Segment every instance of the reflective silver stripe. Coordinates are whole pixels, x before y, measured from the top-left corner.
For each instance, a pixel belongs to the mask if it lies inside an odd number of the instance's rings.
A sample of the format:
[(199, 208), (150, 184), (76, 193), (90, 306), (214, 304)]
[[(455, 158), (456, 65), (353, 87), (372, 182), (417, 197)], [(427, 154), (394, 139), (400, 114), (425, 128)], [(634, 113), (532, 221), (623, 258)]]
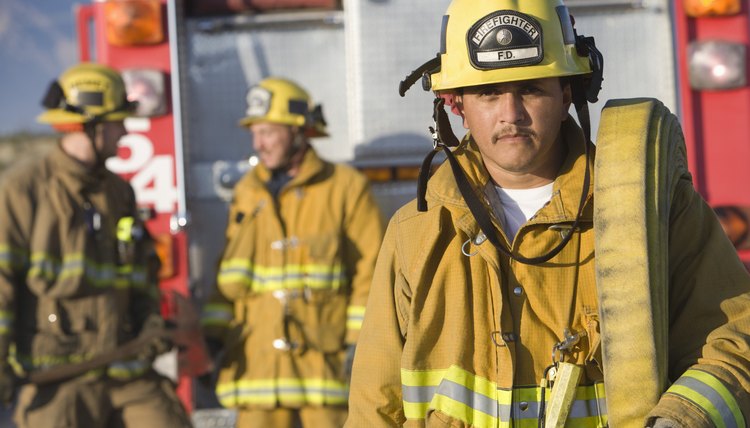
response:
[[(721, 396), (711, 387), (702, 382), (697, 379), (691, 377), (683, 376), (678, 379), (674, 384), (688, 388), (694, 391), (710, 401), (720, 415), (727, 428), (739, 428), (734, 417), (734, 415), (729, 406)], [(679, 396), (689, 400), (689, 397), (685, 397), (683, 394)]]
[[(459, 402), (469, 407), (494, 417), (499, 418), (501, 422), (510, 422), (511, 416), (515, 420), (537, 419), (539, 414), (540, 402), (530, 400), (517, 400), (510, 405), (497, 402), (491, 398), (473, 391), (457, 383), (444, 379), (438, 387), (432, 386), (410, 386), (402, 385), (403, 401), (407, 403), (430, 403), (436, 393)], [(591, 417), (600, 417), (607, 414), (606, 398), (594, 398), (586, 400), (575, 400), (568, 417), (572, 419)], [(499, 390), (500, 394), (507, 393), (507, 390)]]
[(403, 400), (407, 402), (416, 403), (429, 403), (431, 400), (437, 389), (437, 387), (433, 386), (408, 386), (402, 385)]
[(285, 386), (287, 387), (269, 388), (239, 388), (234, 392), (240, 396), (249, 395), (273, 395), (277, 394), (281, 396), (295, 394), (314, 395), (318, 395), (334, 397), (348, 397), (348, 390), (317, 388), (312, 388)]
[(496, 418), (498, 417), (498, 402), (494, 399), (475, 392), (461, 385), (446, 379), (444, 379), (438, 387), (436, 394), (443, 395), (466, 405), (471, 408)]

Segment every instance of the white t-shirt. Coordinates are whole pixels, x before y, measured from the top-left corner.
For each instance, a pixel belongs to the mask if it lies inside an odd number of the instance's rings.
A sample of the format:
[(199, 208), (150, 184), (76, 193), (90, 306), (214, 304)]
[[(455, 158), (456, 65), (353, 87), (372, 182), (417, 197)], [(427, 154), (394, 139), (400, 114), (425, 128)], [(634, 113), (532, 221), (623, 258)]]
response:
[(553, 182), (541, 187), (528, 189), (507, 189), (495, 186), (501, 203), (505, 218), (503, 225), (504, 232), (508, 238), (512, 241), (520, 227), (534, 215), (551, 199), (553, 191)]

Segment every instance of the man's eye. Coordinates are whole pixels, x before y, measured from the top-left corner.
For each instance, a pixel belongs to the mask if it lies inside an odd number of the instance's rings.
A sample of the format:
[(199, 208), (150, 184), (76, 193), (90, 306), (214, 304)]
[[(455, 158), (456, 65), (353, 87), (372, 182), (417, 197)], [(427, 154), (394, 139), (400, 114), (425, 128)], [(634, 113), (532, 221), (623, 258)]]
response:
[(479, 95), (483, 97), (491, 97), (500, 95), (501, 92), (499, 90), (493, 89), (487, 89), (482, 91), (481, 91)]
[(524, 94), (538, 94), (542, 92), (542, 90), (540, 87), (532, 85), (527, 85), (522, 88), (521, 91)]

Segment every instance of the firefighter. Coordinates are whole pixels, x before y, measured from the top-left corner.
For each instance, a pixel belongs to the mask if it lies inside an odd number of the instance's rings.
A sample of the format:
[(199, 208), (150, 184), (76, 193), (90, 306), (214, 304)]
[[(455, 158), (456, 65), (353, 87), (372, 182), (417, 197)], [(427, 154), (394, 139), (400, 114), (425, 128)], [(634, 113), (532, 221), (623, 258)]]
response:
[(250, 89), (247, 95), (247, 112), (240, 124), (251, 132), (254, 149), (260, 161), (235, 187), (226, 232), (226, 245), (221, 258), (217, 280), (218, 293), (204, 308), (202, 322), (211, 348), (223, 347), (225, 353), (216, 384), (217, 398), (224, 407), (238, 409), (238, 427), (336, 427), (341, 427), (346, 417), (349, 371), (362, 320), (374, 265), (384, 229), (383, 221), (365, 177), (348, 166), (326, 162), (318, 156), (308, 140), (327, 135), (321, 107), (312, 105), (308, 93), (296, 83), (282, 78), (268, 77)]
[(124, 119), (130, 115), (134, 104), (127, 100), (123, 80), (114, 69), (91, 63), (81, 63), (66, 70), (50, 87), (43, 103), (47, 110), (37, 119), (62, 133), (58, 144), (49, 154), (6, 173), (0, 193), (0, 311), (0, 398), (8, 404), (18, 391), (14, 420), (19, 427), (180, 427), (191, 426), (169, 380), (152, 371), (151, 364), (155, 356), (170, 349), (169, 340), (159, 332), (164, 330), (156, 274), (159, 264), (151, 239), (137, 215), (134, 192), (128, 183), (105, 168), (105, 159), (116, 155), (118, 140), (125, 135)]
[[(594, 151), (588, 127), (588, 102), (595, 102), (602, 78), (603, 58), (590, 37), (579, 36), (561, 0), (453, 0), (444, 15), (440, 53), (403, 81), (401, 93), (421, 77), (425, 89), (437, 92), (434, 107), (436, 152), (445, 152), (448, 158), (429, 179), (422, 175), (417, 200), (401, 208), (389, 223), (378, 260), (354, 364), (347, 427), (491, 427), (510, 426), (599, 427), (608, 425), (608, 414), (630, 410), (609, 407), (607, 380), (630, 375), (601, 368), (614, 357), (605, 351), (612, 342), (602, 343), (603, 327), (617, 327), (625, 336), (646, 334), (623, 325), (601, 324), (601, 318), (613, 316), (598, 293), (596, 262), (605, 257), (594, 251)], [(746, 426), (750, 413), (750, 279), (709, 207), (695, 191), (687, 173), (675, 182), (669, 217), (658, 222), (669, 224), (668, 259), (668, 318), (667, 351), (657, 356), (668, 365), (663, 375), (673, 384), (657, 392), (652, 406), (632, 422), (608, 426), (701, 427)], [(467, 135), (460, 141), (451, 133), (445, 103), (461, 116)], [(633, 381), (641, 386), (628, 390), (632, 407), (647, 396), (652, 379), (647, 376)], [(626, 354), (629, 363), (650, 364), (641, 357), (648, 344), (645, 340)], [(654, 308), (640, 307), (630, 313), (613, 314), (634, 319), (649, 315)], [(643, 168), (631, 158), (619, 158), (634, 168)], [(568, 113), (574, 104), (581, 126)], [(631, 256), (623, 247), (620, 258)]]

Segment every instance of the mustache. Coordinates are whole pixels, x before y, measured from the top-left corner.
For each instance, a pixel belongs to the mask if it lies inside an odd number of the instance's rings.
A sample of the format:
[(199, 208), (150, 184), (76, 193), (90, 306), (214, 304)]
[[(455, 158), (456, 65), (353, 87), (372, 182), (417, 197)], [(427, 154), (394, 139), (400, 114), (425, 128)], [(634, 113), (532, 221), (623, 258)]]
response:
[(526, 137), (535, 137), (536, 133), (531, 129), (522, 127), (509, 126), (503, 128), (499, 130), (493, 134), (493, 140), (496, 141), (503, 138), (510, 137), (519, 137), (517, 136)]

